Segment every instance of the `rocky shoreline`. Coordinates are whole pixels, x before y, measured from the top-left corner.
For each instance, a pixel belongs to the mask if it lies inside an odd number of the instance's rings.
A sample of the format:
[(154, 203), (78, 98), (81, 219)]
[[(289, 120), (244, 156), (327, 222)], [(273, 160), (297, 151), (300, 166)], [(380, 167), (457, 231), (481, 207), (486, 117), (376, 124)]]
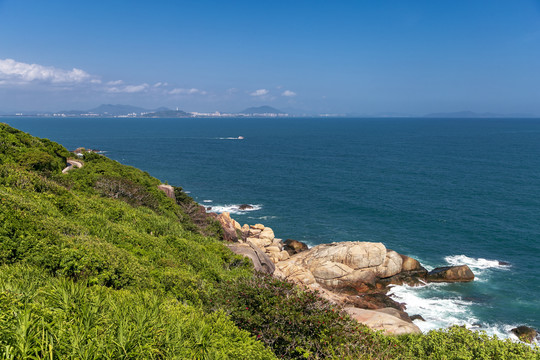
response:
[(386, 248), (382, 243), (362, 242), (347, 242), (324, 244), (309, 248), (303, 243), (293, 240), (283, 241), (276, 237), (272, 229), (261, 224), (250, 225), (246, 224), (242, 226), (226, 213), (212, 215), (221, 223), (228, 246), (233, 252), (250, 258), (256, 270), (293, 282), (300, 286), (319, 293), (324, 298), (341, 306), (351, 317), (373, 329), (396, 335), (408, 333), (420, 333), (420, 329), (411, 321), (422, 317), (407, 314), (405, 304), (398, 303), (389, 296), (391, 285), (419, 285), (431, 282), (466, 282), (474, 280), (474, 275), (467, 265), (436, 268), (429, 272), (416, 260)]
[[(388, 249), (382, 243), (364, 242), (346, 242), (323, 244), (310, 248), (304, 243), (289, 239), (284, 242), (276, 237), (272, 229), (261, 224), (250, 225), (246, 224), (242, 226), (227, 213), (208, 213), (204, 206), (198, 205), (199, 212), (218, 221), (223, 229), (223, 237), (231, 251), (249, 258), (254, 265), (254, 269), (292, 282), (309, 290), (316, 291), (324, 298), (340, 306), (354, 319), (372, 329), (395, 335), (410, 333), (422, 333), (412, 320), (424, 320), (419, 314), (409, 315), (406, 311), (406, 304), (397, 302), (390, 297), (391, 285), (406, 285), (416, 286), (434, 282), (471, 282), (475, 277), (468, 265), (438, 267), (428, 272), (417, 260)], [(510, 330), (519, 340), (528, 343), (540, 342), (540, 335), (537, 330), (526, 326), (519, 326)], [(175, 199), (174, 187), (163, 184), (157, 187), (170, 198)]]

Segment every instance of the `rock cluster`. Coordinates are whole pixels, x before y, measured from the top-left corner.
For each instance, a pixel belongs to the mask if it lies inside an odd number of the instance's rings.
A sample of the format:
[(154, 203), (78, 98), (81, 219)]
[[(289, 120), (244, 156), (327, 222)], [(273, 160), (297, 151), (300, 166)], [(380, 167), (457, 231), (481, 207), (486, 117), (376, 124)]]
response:
[(246, 224), (242, 226), (236, 221), (230, 217), (230, 213), (224, 212), (217, 217), (224, 231), (224, 236), (225, 240), (235, 242), (249, 244), (251, 247), (261, 249), (269, 258), (274, 263), (288, 259), (290, 257), (289, 253), (284, 249), (284, 245), (281, 239), (276, 238), (272, 229), (261, 224), (250, 225)]
[(233, 252), (249, 257), (253, 262), (255, 269), (293, 282), (311, 290), (318, 291), (320, 295), (330, 301), (343, 306), (345, 311), (353, 318), (373, 329), (385, 331), (392, 334), (419, 333), (419, 329), (405, 312), (405, 306), (396, 302), (386, 295), (389, 284), (417, 284), (429, 281), (447, 281), (452, 282), (473, 280), (474, 276), (467, 266), (439, 268), (429, 272), (416, 260), (386, 248), (382, 243), (364, 242), (347, 242), (324, 244), (308, 249), (307, 245), (297, 241), (289, 239), (284, 243), (276, 237), (272, 229), (261, 224), (242, 226), (226, 213), (222, 213), (217, 217), (225, 233), (224, 238), (231, 242), (227, 245)]

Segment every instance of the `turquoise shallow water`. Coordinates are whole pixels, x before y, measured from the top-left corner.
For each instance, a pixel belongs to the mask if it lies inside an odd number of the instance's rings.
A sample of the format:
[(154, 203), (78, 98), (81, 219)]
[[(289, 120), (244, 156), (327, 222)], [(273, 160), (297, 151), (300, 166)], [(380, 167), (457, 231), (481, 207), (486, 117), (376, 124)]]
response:
[[(396, 296), (408, 304), (410, 312), (422, 314), (428, 321), (419, 325), (425, 330), (454, 323), (472, 325), (503, 335), (511, 325), (527, 325), (540, 328), (540, 284), (537, 280), (536, 267), (540, 253), (540, 120), (531, 119), (51, 119), (7, 118), (0, 120), (38, 137), (47, 137), (71, 149), (81, 146), (103, 150), (113, 159), (143, 169), (163, 181), (184, 187), (198, 201), (217, 210), (229, 209), (240, 223), (259, 223), (272, 227), (278, 237), (302, 240), (312, 245), (335, 241), (381, 241), (389, 248), (417, 258), (428, 267), (462, 263), (468, 263), (479, 276), (475, 283), (431, 286), (420, 289), (395, 288)], [(255, 211), (241, 212), (235, 207), (244, 203), (256, 205)], [(508, 262), (511, 266), (500, 266), (498, 261)], [(245, 136), (243, 140), (230, 138)]]

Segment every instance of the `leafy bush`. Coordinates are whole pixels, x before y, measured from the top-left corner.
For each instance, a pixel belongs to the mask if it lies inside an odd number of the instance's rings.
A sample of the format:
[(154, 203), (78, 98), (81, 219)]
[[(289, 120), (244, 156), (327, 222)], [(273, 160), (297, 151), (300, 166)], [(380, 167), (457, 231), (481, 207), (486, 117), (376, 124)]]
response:
[(126, 178), (119, 178), (108, 176), (101, 176), (96, 182), (94, 188), (104, 196), (122, 200), (133, 206), (145, 206), (152, 209), (156, 209), (158, 205), (158, 201), (142, 186)]
[(36, 358), (59, 359), (259, 359), (274, 359), (273, 354), (246, 332), (238, 329), (222, 312), (207, 314), (198, 309), (151, 291), (117, 291), (102, 287), (89, 287), (82, 283), (75, 283), (69, 280), (52, 278), (40, 272), (38, 268), (19, 266), (4, 268), (0, 269), (0, 353), (4, 359), (32, 359)]
[(482, 332), (471, 331), (463, 327), (456, 326), (446, 329), (431, 331), (425, 335), (408, 335), (400, 338), (405, 350), (403, 356), (413, 359), (432, 359), (436, 360), (453, 359), (467, 360), (480, 359), (497, 359), (501, 360), (520, 359), (540, 359), (540, 353), (523, 344), (512, 342), (510, 339), (502, 340), (494, 336), (491, 337)]
[(259, 339), (272, 348), (278, 357), (290, 359), (302, 358), (311, 359), (345, 359), (376, 358), (381, 359), (392, 358), (397, 353), (394, 349), (400, 345), (396, 339), (384, 336), (371, 330), (351, 319), (338, 308), (322, 298), (315, 292), (302, 290), (290, 283), (258, 273), (255, 277), (247, 279), (237, 279), (220, 285), (218, 295), (207, 305), (212, 309), (225, 309), (239, 328), (249, 331)]

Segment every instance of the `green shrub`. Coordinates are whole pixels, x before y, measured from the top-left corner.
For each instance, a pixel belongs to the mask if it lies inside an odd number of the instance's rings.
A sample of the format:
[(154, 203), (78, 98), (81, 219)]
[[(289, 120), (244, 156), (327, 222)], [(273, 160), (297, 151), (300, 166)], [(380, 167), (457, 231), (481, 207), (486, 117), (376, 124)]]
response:
[(7, 268), (3, 266), (0, 270), (0, 353), (4, 359), (32, 359), (36, 358), (59, 359), (264, 359), (275, 359), (274, 355), (246, 332), (236, 328), (223, 312), (207, 314), (198, 309), (151, 291), (121, 291), (100, 287), (89, 287), (82, 283), (77, 283), (40, 274), (37, 268), (14, 266)]
[(278, 357), (289, 359), (303, 358), (310, 359), (348, 359), (371, 358), (383, 359), (391, 358), (399, 344), (397, 340), (377, 333), (351, 319), (338, 308), (322, 298), (315, 292), (302, 290), (290, 283), (263, 274), (259, 274), (252, 278), (240, 279), (220, 284), (218, 295), (209, 300), (208, 306), (212, 309), (225, 309), (239, 328), (247, 330), (274, 350)]
[(455, 359), (463, 360), (484, 359), (496, 359), (500, 360), (521, 359), (540, 359), (540, 353), (528, 346), (521, 343), (512, 342), (510, 339), (502, 340), (494, 336), (490, 337), (483, 332), (471, 331), (463, 327), (455, 326), (446, 329), (431, 331), (425, 335), (408, 335), (400, 338), (405, 350), (403, 355), (413, 359), (432, 359), (436, 360)]

